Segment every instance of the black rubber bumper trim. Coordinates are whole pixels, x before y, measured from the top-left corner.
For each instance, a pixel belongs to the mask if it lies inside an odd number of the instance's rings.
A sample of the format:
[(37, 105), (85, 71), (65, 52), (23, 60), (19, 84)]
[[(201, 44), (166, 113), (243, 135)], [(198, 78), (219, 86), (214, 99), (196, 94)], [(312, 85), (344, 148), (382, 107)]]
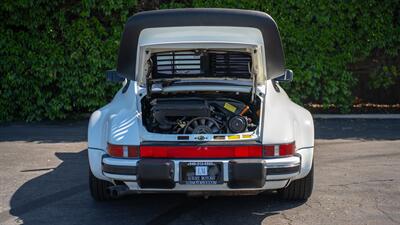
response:
[(137, 172), (137, 179), (138, 185), (142, 188), (152, 188), (167, 189), (171, 189), (175, 187), (174, 174), (174, 163), (172, 160), (164, 159), (141, 159), (137, 164), (138, 169)]
[(268, 168), (267, 166), (267, 175), (278, 175), (291, 174), (300, 172), (300, 170), (301, 166), (299, 165), (291, 167), (273, 168)]
[(263, 187), (266, 181), (266, 172), (263, 161), (259, 159), (249, 159), (247, 160), (233, 160), (229, 161), (229, 176), (228, 187), (232, 189), (249, 188), (259, 188)]
[(120, 166), (104, 164), (102, 166), (102, 171), (108, 173), (112, 174), (127, 175), (136, 175), (137, 173), (137, 167), (135, 166)]

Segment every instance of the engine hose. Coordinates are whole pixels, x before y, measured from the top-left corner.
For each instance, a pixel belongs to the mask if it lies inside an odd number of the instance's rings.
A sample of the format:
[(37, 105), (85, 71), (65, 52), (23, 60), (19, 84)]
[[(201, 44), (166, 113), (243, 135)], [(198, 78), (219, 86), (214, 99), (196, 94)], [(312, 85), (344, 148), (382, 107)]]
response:
[(250, 107), (247, 105), (246, 105), (240, 113), (239, 115), (242, 116), (246, 113), (247, 113)]

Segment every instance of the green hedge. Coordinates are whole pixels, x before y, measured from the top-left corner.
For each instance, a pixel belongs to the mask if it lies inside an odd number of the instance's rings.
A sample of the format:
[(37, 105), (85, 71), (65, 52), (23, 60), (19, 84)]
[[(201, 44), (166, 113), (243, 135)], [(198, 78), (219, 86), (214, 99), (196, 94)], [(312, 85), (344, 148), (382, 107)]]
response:
[[(105, 83), (103, 72), (107, 69), (115, 67), (119, 41), (124, 23), (130, 15), (134, 14), (138, 9), (136, 1), (96, 1), (92, 0), (80, 1), (39, 0), (35, 1), (3, 1), (0, 7), (0, 47), (1, 51), (0, 70), (0, 121), (21, 120), (62, 119), (92, 111), (108, 102), (118, 87)], [(294, 100), (300, 103), (319, 102), (326, 105), (333, 104), (340, 106), (344, 112), (350, 107), (353, 101), (352, 88), (357, 84), (357, 80), (348, 68), (349, 64), (365, 59), (376, 49), (381, 49), (388, 55), (392, 57), (398, 56), (400, 47), (399, 10), (399, 0), (375, 1), (370, 0), (362, 1), (353, 0), (332, 2), (328, 0), (312, 1), (305, 0), (301, 1), (290, 0), (286, 1), (192, 0), (191, 1), (161, 1), (160, 8), (192, 7), (222, 7), (254, 9), (267, 12), (277, 21), (283, 40), (287, 63), (287, 67), (295, 71), (295, 81), (286, 88)], [(383, 65), (394, 70), (392, 74), (397, 75), (397, 65)]]

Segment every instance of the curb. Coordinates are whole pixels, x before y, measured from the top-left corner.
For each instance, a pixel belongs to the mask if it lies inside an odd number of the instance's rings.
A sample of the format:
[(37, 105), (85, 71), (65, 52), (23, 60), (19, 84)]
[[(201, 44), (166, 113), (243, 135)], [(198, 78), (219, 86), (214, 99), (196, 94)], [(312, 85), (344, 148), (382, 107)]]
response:
[(400, 119), (400, 114), (313, 114), (313, 118), (316, 119)]

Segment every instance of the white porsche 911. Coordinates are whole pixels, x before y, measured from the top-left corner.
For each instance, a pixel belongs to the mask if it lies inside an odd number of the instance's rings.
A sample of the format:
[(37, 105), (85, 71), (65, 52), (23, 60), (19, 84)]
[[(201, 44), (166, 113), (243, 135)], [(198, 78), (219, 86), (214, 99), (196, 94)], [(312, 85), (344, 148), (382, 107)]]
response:
[(205, 195), (237, 193), (259, 193), (269, 190), (277, 190), (285, 200), (307, 200), (311, 194), (313, 186), (313, 166), (314, 132), (313, 119), (309, 112), (291, 101), (278, 82), (292, 81), (293, 72), (285, 69), (283, 48), (276, 22), (266, 13), (254, 11), (227, 9), (179, 9), (151, 11), (136, 14), (127, 20), (120, 44), (117, 69), (106, 73), (108, 80), (124, 83), (111, 102), (91, 115), (88, 130), (88, 149), (90, 168), (89, 180), (91, 194), (95, 200), (105, 200), (131, 193), (178, 192)]

